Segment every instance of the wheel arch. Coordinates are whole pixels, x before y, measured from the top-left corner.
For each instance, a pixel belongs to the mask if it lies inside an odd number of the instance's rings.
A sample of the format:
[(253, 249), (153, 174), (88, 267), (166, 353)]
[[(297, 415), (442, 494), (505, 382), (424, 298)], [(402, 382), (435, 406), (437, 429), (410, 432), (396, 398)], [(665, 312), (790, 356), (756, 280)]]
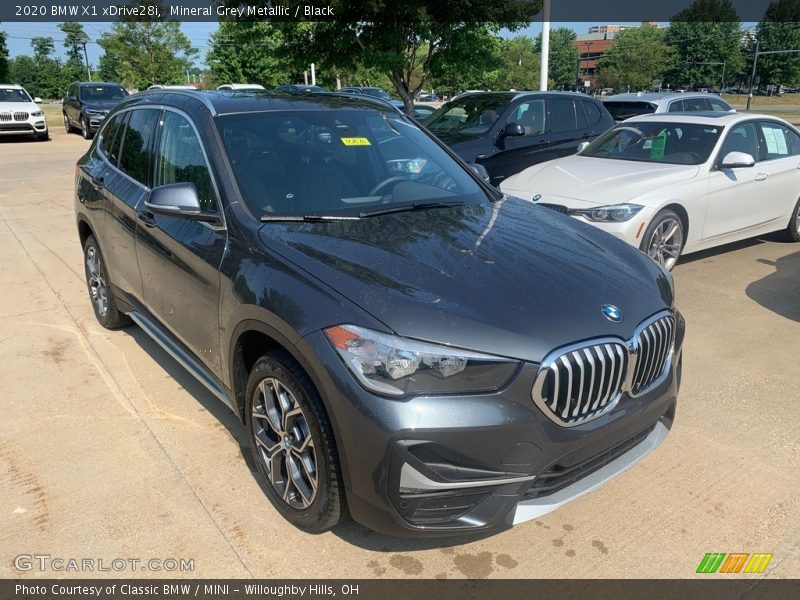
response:
[(690, 224), (688, 211), (686, 209), (683, 205), (675, 201), (673, 201), (661, 207), (656, 214), (656, 216), (665, 210), (670, 210), (677, 214), (681, 220), (684, 230), (684, 246), (686, 245), (689, 239), (690, 229)]
[[(284, 334), (265, 322), (253, 319), (242, 320), (234, 329), (229, 347), (228, 366), (230, 377), (231, 391), (238, 410), (238, 417), (245, 423), (244, 412), (246, 388), (250, 371), (258, 358), (271, 351), (280, 349), (286, 351), (300, 366), (306, 373), (317, 390), (332, 428), (337, 452), (342, 469), (345, 485), (349, 489), (349, 476), (347, 468), (347, 460), (340, 439), (341, 435), (336, 416), (324, 391), (326, 386), (322, 382), (318, 367)], [(298, 334), (297, 338), (298, 342), (302, 339)]]

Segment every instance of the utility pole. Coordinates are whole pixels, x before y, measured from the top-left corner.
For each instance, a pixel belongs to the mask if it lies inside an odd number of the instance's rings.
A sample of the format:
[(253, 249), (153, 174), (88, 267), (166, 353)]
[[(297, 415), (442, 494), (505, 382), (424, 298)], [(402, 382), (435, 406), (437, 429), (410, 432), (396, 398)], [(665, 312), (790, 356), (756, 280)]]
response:
[(756, 42), (756, 46), (754, 55), (752, 68), (749, 86), (748, 97), (746, 109), (748, 111), (750, 111), (752, 102), (753, 90), (753, 85), (756, 73), (757, 62), (759, 53), (759, 44), (760, 42), (757, 37)]
[(551, 0), (543, 0), (543, 21), (540, 69), (540, 91), (547, 91), (548, 87), (549, 63), (550, 20), (551, 12)]

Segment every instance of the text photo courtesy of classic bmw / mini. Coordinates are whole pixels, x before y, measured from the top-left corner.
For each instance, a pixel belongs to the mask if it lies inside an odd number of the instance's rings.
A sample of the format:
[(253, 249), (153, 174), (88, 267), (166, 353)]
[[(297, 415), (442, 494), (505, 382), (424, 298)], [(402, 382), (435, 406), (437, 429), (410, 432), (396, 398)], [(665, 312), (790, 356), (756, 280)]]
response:
[[(778, 597), (779, 581), (798, 583), (800, 568), (800, 1), (668, 0), (655, 5), (577, 0), (246, 2), (84, 0), (0, 7), (0, 441), (0, 576), (6, 580), (148, 578), (303, 580), (489, 579), (695, 580)], [(78, 594), (45, 589), (8, 588), (18, 598)]]

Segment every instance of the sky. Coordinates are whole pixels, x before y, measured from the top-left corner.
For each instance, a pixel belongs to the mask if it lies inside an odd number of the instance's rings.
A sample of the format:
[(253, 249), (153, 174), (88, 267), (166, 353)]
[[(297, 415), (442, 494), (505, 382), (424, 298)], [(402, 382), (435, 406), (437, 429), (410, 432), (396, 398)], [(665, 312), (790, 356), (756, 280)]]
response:
[[(63, 44), (63, 34), (58, 28), (56, 23), (18, 23), (7, 22), (0, 24), (0, 28), (6, 32), (8, 37), (7, 43), (11, 58), (23, 54), (32, 55), (30, 39), (39, 36), (50, 37), (54, 39), (57, 53), (63, 57), (65, 52)], [(197, 66), (202, 67), (208, 47), (209, 35), (217, 29), (217, 22), (194, 22), (181, 24), (183, 31), (200, 53)], [(110, 28), (111, 23), (83, 23), (84, 27), (92, 42), (87, 45), (89, 61), (93, 68), (97, 66), (102, 50), (95, 42), (106, 29)], [(579, 22), (575, 23), (552, 23), (551, 28), (568, 27), (580, 35), (587, 33), (589, 27), (596, 23)], [(512, 33), (504, 32), (504, 37), (518, 35), (537, 36), (541, 31), (542, 26), (541, 22), (536, 22), (526, 29)], [(638, 25), (639, 23), (620, 23), (614, 24), (623, 25)]]

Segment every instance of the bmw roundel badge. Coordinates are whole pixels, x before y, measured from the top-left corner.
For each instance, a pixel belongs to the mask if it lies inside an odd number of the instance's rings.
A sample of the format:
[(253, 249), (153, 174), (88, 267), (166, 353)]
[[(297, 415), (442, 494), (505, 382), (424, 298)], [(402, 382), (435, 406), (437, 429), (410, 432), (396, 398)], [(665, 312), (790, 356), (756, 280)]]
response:
[(617, 323), (622, 321), (622, 311), (618, 307), (609, 304), (601, 305), (601, 311), (604, 316), (609, 320)]

